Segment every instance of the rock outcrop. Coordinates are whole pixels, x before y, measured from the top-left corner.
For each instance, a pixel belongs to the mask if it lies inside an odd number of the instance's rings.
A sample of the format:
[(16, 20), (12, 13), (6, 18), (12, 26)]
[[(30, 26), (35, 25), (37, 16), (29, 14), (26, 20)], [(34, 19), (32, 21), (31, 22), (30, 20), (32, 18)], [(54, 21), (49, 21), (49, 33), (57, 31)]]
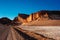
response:
[(27, 21), (30, 21), (28, 22), (36, 20), (39, 18), (42, 20), (43, 20), (47, 19), (47, 21), (49, 17), (48, 16), (47, 12), (45, 13), (39, 12), (38, 12), (31, 14), (27, 19)]
[(18, 21), (22, 23), (26, 23), (28, 21), (26, 20), (29, 15), (23, 14), (19, 14), (18, 17)]
[(29, 15), (23, 14), (19, 14), (18, 17), (17, 17), (19, 22), (25, 23), (33, 21), (38, 19), (39, 18), (43, 19), (46, 18), (48, 19), (48, 14), (47, 13), (37, 12), (35, 13), (33, 13)]
[(0, 24), (5, 24), (3, 25), (7, 24), (5, 25), (10, 25), (12, 21), (13, 20), (11, 20), (6, 17), (2, 17), (4, 18), (0, 18)]
[(22, 23), (18, 21), (18, 17), (16, 17), (12, 20), (12, 24), (15, 25), (20, 25)]
[(14, 20), (10, 20), (9, 18), (5, 17), (1, 18), (0, 19), (0, 24), (7, 25), (18, 25), (18, 22), (17, 24), (18, 21), (16, 17)]
[(25, 14), (18, 14), (18, 16), (13, 19), (15, 20), (11, 20), (5, 17), (4, 17), (0, 19), (0, 23), (4, 24), (8, 24), (11, 25), (9, 24), (13, 25), (11, 24), (15, 25), (25, 23), (23, 24), (27, 23), (37, 20), (60, 20), (60, 11), (53, 11), (44, 10), (40, 11), (33, 13), (29, 15)]
[(33, 21), (38, 19), (43, 20), (60, 20), (60, 11), (54, 11), (42, 10), (43, 11), (39, 11), (35, 13), (33, 13), (29, 15), (23, 14), (19, 14), (18, 17), (17, 17), (19, 22), (25, 23)]

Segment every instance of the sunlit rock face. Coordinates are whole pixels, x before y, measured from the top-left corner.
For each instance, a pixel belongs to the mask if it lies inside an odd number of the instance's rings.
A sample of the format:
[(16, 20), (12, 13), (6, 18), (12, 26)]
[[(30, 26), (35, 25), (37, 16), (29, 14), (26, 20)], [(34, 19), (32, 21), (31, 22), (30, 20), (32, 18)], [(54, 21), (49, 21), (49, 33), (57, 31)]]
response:
[[(26, 22), (30, 22), (38, 19), (39, 18), (41, 18), (43, 21), (44, 18), (48, 18), (48, 17), (47, 13), (43, 15), (41, 12), (37, 12), (37, 13), (30, 14), (28, 17), (24, 18), (23, 18), (20, 16), (18, 16), (18, 21), (26, 23)], [(24, 17), (24, 16), (23, 15), (23, 17)]]
[(18, 21), (22, 23), (26, 23), (27, 21), (27, 17), (30, 15), (23, 14), (19, 14), (18, 17)]
[(40, 17), (39, 14), (40, 13), (34, 13), (30, 15), (27, 19), (28, 23), (29, 22), (36, 20), (38, 20), (36, 19)]
[(27, 21), (30, 21), (28, 22), (36, 20), (39, 18), (42, 20), (43, 20), (47, 19), (47, 21), (49, 17), (48, 16), (47, 11), (46, 13), (44, 12), (38, 12), (31, 14), (27, 19)]
[(33, 13), (29, 15), (25, 14), (18, 14), (18, 16), (13, 19), (15, 20), (10, 20), (10, 19), (5, 17), (1, 18), (0, 19), (0, 23), (2, 24), (6, 24), (10, 25), (14, 24), (14, 25), (19, 23), (19, 24), (31, 22), (37, 20), (60, 20), (60, 11), (53, 11), (43, 10), (41, 11), (40, 11)]
[(18, 21), (24, 23), (30, 22), (38, 19), (43, 20), (60, 20), (60, 11), (53, 11), (43, 10), (41, 11), (40, 11), (33, 13), (29, 15), (25, 14), (19, 14), (18, 17)]

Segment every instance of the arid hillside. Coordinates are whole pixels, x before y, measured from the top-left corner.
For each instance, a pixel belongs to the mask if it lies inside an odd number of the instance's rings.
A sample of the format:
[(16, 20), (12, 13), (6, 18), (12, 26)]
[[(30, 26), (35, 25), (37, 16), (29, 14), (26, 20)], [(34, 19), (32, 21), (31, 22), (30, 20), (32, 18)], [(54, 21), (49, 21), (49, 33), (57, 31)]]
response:
[[(17, 20), (18, 21), (22, 23), (22, 25), (32, 25), (30, 26), (34, 25), (41, 26), (46, 26), (44, 25), (49, 26), (57, 26), (58, 25), (59, 27), (60, 23), (60, 11), (51, 11), (41, 10), (43, 11), (39, 11), (31, 14), (27, 16), (25, 15), (27, 14), (23, 15), (22, 13), (23, 17), (20, 16), (22, 15), (18, 15)], [(25, 18), (24, 19), (24, 17), (25, 17)]]
[(27, 23), (22, 24), (22, 25), (27, 26), (60, 26), (60, 20), (37, 20)]
[(4, 17), (2, 18), (0, 18), (0, 22), (1, 24), (5, 24), (10, 25), (12, 21), (13, 20), (8, 19), (10, 18)]
[(60, 23), (60, 11), (53, 11), (43, 10), (41, 11), (40, 11), (33, 13), (29, 15), (25, 14), (18, 14), (18, 16), (16, 16), (13, 20), (9, 20), (11, 19), (5, 17), (1, 18), (0, 17), (0, 22), (1, 24), (14, 25), (32, 25), (30, 26), (35, 25), (42, 26), (40, 25), (45, 26), (45, 25), (47, 26), (51, 25), (49, 26), (57, 26), (58, 25), (59, 27)]
[(17, 22), (18, 21), (19, 21), (23, 23), (26, 23), (34, 21), (40, 18), (42, 20), (60, 20), (60, 11), (49, 11), (43, 10), (41, 11), (40, 11), (33, 13), (29, 15), (23, 14), (18, 15), (17, 19), (18, 18)]

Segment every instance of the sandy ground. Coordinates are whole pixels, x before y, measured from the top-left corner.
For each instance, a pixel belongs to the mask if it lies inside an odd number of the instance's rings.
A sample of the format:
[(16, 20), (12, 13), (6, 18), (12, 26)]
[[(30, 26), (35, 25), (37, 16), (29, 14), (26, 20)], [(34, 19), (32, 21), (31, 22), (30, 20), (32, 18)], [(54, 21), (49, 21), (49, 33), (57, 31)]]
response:
[(0, 40), (55, 40), (52, 38), (46, 37), (40, 34), (38, 34), (32, 31), (21, 29), (20, 27), (16, 26), (17, 27), (13, 26), (10, 26), (0, 25)]
[(32, 31), (36, 33), (41, 34), (47, 37), (52, 38), (56, 40), (60, 40), (60, 26), (16, 26), (18, 27), (25, 30)]
[(23, 25), (34, 26), (60, 26), (60, 20), (34, 20), (34, 21), (27, 23), (21, 25)]

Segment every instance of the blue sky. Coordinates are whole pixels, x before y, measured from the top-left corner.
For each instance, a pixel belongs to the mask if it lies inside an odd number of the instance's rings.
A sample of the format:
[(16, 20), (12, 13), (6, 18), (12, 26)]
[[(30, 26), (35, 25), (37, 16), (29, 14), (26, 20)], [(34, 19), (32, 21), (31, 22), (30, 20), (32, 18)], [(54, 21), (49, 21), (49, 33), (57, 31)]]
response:
[(7, 17), (11, 19), (12, 19), (18, 15), (18, 13), (22, 13), (29, 14), (36, 12), (40, 10), (60, 10), (60, 0), (0, 0), (0, 18), (3, 17)]

